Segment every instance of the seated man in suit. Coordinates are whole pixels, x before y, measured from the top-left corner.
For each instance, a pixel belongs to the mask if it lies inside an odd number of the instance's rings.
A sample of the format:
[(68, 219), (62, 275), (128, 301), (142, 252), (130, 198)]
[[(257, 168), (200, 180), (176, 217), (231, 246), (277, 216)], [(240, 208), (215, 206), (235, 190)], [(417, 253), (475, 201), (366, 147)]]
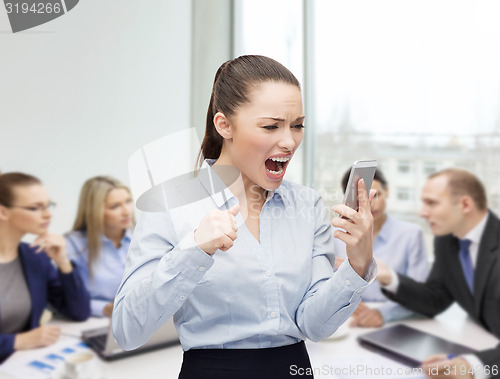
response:
[[(498, 337), (500, 336), (500, 219), (487, 208), (485, 191), (481, 182), (471, 173), (458, 169), (446, 169), (430, 176), (423, 189), (421, 197), (423, 203), (420, 213), (428, 222), (435, 237), (434, 245), (435, 261), (426, 283), (421, 283), (399, 274), (380, 264), (378, 279), (386, 296), (415, 311), (432, 317), (447, 309), (455, 300), (479, 324)], [(456, 364), (456, 373), (467, 371), (466, 377), (472, 378), (472, 369), (476, 378), (487, 378), (493, 370), (493, 377), (498, 378), (500, 366), (500, 343), (496, 348), (477, 352), (476, 354), (446, 359), (446, 356), (430, 357), (425, 363), (424, 368), (439, 366), (439, 373), (437, 377), (455, 378), (454, 373), (446, 369)]]

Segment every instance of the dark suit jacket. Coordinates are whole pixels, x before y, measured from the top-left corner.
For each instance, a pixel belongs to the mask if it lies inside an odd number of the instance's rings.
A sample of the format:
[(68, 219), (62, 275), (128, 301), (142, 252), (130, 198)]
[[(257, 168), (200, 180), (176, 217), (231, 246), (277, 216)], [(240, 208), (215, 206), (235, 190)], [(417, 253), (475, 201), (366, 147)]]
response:
[[(25, 330), (30, 330), (39, 326), (40, 317), (48, 302), (63, 315), (77, 321), (85, 321), (90, 315), (90, 297), (82, 281), (74, 269), (70, 274), (64, 274), (57, 270), (45, 253), (35, 253), (36, 248), (30, 248), (28, 244), (21, 243), (18, 249), (21, 262), (30, 295), (32, 311), (30, 317), (29, 323)], [(14, 351), (13, 346), (14, 346), (15, 334), (2, 334), (0, 324), (0, 364)]]
[[(467, 286), (458, 255), (458, 239), (451, 235), (436, 237), (434, 241), (435, 261), (426, 283), (420, 283), (399, 274), (400, 284), (397, 293), (393, 294), (384, 290), (386, 296), (413, 310), (432, 317), (448, 308), (454, 301), (458, 302), (474, 320), (496, 336), (500, 338), (500, 219), (490, 211), (488, 220), (480, 242), (474, 278), (474, 294), (471, 294)], [(482, 351), (476, 353), (482, 362), (491, 368), (495, 364), (500, 370), (500, 343), (496, 348)]]

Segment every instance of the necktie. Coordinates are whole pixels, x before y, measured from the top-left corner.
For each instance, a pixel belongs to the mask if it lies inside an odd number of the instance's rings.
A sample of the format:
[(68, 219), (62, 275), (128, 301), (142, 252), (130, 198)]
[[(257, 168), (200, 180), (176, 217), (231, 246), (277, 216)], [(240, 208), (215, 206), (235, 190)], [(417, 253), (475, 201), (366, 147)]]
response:
[(466, 239), (464, 240), (459, 240), (459, 256), (465, 278), (467, 282), (470, 292), (473, 293), (474, 271), (471, 258), (470, 256), (469, 249), (471, 241)]

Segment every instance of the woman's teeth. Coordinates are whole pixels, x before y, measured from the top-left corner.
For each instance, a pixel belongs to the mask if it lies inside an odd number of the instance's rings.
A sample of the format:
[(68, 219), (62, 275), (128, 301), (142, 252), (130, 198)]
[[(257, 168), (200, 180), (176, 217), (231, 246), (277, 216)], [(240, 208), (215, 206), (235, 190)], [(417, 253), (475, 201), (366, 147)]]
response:
[(269, 169), (267, 169), (267, 171), (274, 175), (279, 175), (283, 173), (283, 163), (284, 163), (290, 160), (290, 157), (274, 157), (269, 159), (273, 161), (276, 163), (277, 169), (276, 171)]
[(283, 167), (281, 163), (279, 162), (277, 162), (278, 171), (274, 171), (266, 168), (266, 170), (274, 175), (278, 175), (282, 173), (283, 171)]
[(276, 162), (281, 162), (283, 163), (288, 161), (289, 159), (290, 161), (290, 157), (275, 157), (273, 158), (269, 158), (272, 160)]

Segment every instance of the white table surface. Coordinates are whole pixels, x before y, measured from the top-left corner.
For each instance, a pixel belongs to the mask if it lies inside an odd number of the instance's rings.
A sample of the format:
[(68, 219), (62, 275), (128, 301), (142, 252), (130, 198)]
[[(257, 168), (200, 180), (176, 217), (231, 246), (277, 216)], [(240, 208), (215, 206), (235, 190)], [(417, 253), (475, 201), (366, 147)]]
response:
[[(166, 379), (177, 378), (182, 362), (182, 348), (178, 345), (110, 362), (102, 362), (105, 368), (106, 378), (113, 379), (142, 378), (152, 379), (159, 378)], [(467, 316), (458, 306), (454, 305), (444, 313), (434, 319), (419, 319), (409, 320), (402, 323), (459, 343), (478, 349), (483, 349), (497, 346), (498, 339), (470, 320)], [(350, 357), (353, 361), (374, 354), (362, 348), (356, 341), (356, 337), (360, 334), (375, 330), (368, 328), (350, 328), (345, 325), (341, 327), (347, 330), (345, 337), (317, 342), (306, 341), (313, 369), (316, 368), (316, 378), (336, 378), (331, 373), (327, 374), (320, 373), (322, 368), (341, 364), (340, 360)], [(108, 320), (93, 318), (83, 323), (77, 323), (57, 320), (50, 323), (60, 325), (64, 334), (63, 338), (75, 338), (83, 330), (106, 325)], [(9, 360), (22, 359), (23, 352), (16, 352)], [(12, 378), (0, 373), (0, 379)]]

